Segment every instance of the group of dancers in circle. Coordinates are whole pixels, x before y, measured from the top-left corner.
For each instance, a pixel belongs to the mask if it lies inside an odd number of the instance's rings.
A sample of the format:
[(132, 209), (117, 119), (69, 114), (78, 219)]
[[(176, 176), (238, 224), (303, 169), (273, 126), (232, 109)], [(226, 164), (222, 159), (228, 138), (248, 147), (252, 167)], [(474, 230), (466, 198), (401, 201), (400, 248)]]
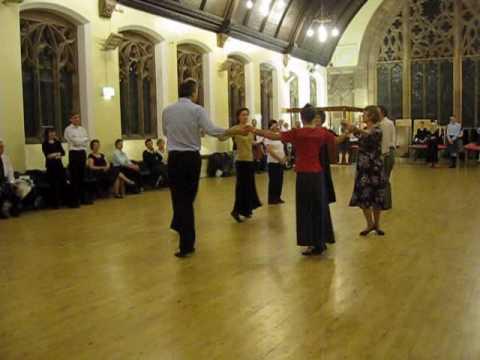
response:
[[(255, 163), (252, 149), (257, 137), (264, 139), (269, 159), (269, 204), (283, 204), (281, 196), (283, 180), (283, 169), (285, 162), (284, 144), (290, 144), (295, 150), (296, 192), (296, 217), (297, 245), (307, 248), (302, 255), (310, 256), (322, 254), (335, 239), (329, 204), (335, 201), (335, 193), (329, 165), (337, 161), (336, 146), (348, 140), (352, 133), (358, 140), (359, 145), (355, 183), (350, 205), (362, 208), (367, 226), (359, 235), (366, 236), (374, 231), (378, 235), (385, 235), (380, 226), (381, 211), (391, 208), (391, 196), (388, 178), (394, 161), (394, 125), (388, 118), (384, 107), (368, 106), (364, 112), (364, 126), (360, 128), (346, 122), (342, 123), (343, 134), (338, 136), (323, 126), (326, 118), (325, 113), (308, 104), (302, 108), (300, 114), (304, 126), (281, 132), (277, 121), (271, 121), (269, 129), (261, 130), (251, 125), (249, 109), (245, 108), (239, 109), (236, 115), (238, 124), (228, 129), (219, 128), (209, 119), (206, 110), (196, 103), (198, 96), (198, 83), (193, 79), (189, 79), (180, 85), (178, 102), (165, 108), (162, 115), (163, 132), (167, 139), (169, 153), (168, 160), (168, 172), (173, 212), (171, 228), (179, 234), (180, 242), (179, 251), (174, 255), (180, 258), (188, 257), (195, 252), (196, 234), (195, 228), (194, 203), (198, 190), (201, 165), (201, 135), (211, 135), (223, 141), (232, 138), (236, 146), (236, 180), (235, 201), (231, 216), (239, 223), (251, 217), (255, 209), (261, 206), (255, 184)], [(391, 156), (390, 169), (385, 165)]]
[(329, 165), (337, 162), (336, 146), (348, 140), (352, 134), (359, 138), (359, 149), (354, 189), (350, 204), (363, 210), (367, 225), (360, 235), (365, 236), (372, 232), (385, 236), (384, 232), (380, 227), (380, 212), (388, 209), (387, 192), (387, 178), (384, 168), (381, 149), (382, 131), (379, 125), (382, 115), (378, 106), (368, 106), (364, 112), (365, 128), (359, 128), (347, 123), (342, 123), (342, 135), (336, 136), (334, 132), (323, 126), (326, 119), (325, 113), (308, 104), (300, 111), (303, 127), (281, 132), (276, 121), (270, 121), (268, 131), (249, 126), (249, 110), (245, 108), (238, 110), (237, 117), (238, 126), (247, 127), (250, 133), (244, 135), (234, 135), (233, 140), (236, 146), (236, 178), (235, 201), (231, 216), (240, 223), (252, 216), (254, 210), (261, 206), (255, 184), (255, 168), (252, 147), (260, 136), (267, 149), (269, 178), (268, 204), (283, 204), (281, 197), (283, 180), (283, 170), (286, 159), (284, 148), (285, 143), (291, 143), (295, 149), (296, 193), (296, 216), (297, 244), (307, 248), (302, 254), (306, 256), (321, 255), (327, 248), (327, 244), (335, 243), (334, 230), (329, 205), (336, 201), (334, 186)]

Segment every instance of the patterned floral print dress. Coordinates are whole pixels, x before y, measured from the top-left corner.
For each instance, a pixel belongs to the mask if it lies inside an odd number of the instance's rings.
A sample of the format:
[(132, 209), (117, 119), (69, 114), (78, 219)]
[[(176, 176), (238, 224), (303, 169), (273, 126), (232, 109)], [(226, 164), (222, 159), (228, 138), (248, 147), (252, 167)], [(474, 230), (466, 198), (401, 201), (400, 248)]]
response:
[(365, 209), (372, 208), (378, 210), (388, 210), (386, 199), (386, 188), (387, 180), (385, 174), (381, 151), (382, 133), (381, 129), (376, 125), (366, 134), (361, 135), (359, 142), (359, 147), (355, 182), (353, 194), (350, 202), (350, 206)]

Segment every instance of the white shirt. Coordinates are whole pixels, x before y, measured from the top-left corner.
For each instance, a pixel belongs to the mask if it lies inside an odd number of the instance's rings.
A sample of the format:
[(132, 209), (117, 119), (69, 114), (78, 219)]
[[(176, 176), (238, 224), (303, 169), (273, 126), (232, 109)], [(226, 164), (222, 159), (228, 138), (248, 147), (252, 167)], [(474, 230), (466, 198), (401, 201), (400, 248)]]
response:
[(119, 167), (124, 166), (122, 167), (127, 167), (132, 164), (131, 163), (131, 162), (126, 154), (126, 153), (121, 150), (117, 149), (115, 149), (113, 153), (112, 161), (112, 165), (115, 167)]
[(388, 154), (392, 148), (395, 149), (396, 147), (396, 131), (394, 123), (389, 119), (386, 116), (380, 123), (380, 127), (382, 131), (382, 154)]
[(189, 98), (180, 98), (178, 102), (165, 108), (162, 115), (162, 119), (163, 131), (167, 138), (168, 151), (200, 151), (201, 147), (201, 137), (203, 132), (211, 136), (223, 136), (226, 130), (218, 127), (209, 119), (207, 113), (204, 108), (194, 103)]
[(15, 180), (14, 174), (14, 170), (9, 158), (6, 154), (2, 154), (1, 157), (1, 161), (2, 159), (4, 173), (6, 178), (7, 178), (8, 182), (13, 183)]
[[(281, 159), (285, 158), (285, 154), (284, 145), (281, 141), (277, 140), (273, 140), (265, 139), (264, 142), (265, 146), (270, 147), (271, 151), (275, 153), (278, 157), (283, 158)], [(278, 163), (280, 162), (276, 159), (267, 151), (267, 162), (270, 163)]]
[(64, 137), (67, 142), (69, 146), (69, 151), (87, 151), (88, 145), (89, 140), (87, 131), (81, 126), (75, 126), (72, 124), (66, 128), (64, 133)]

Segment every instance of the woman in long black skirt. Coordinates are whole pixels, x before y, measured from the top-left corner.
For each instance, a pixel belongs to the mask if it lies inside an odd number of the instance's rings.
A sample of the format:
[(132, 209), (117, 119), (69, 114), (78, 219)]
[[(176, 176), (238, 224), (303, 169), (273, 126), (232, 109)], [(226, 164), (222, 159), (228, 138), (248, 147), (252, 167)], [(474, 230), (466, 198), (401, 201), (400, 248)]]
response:
[(296, 148), (296, 170), (297, 174), (296, 193), (297, 245), (306, 246), (307, 250), (302, 253), (306, 256), (318, 255), (326, 251), (326, 243), (334, 243), (334, 232), (329, 207), (329, 199), (325, 174), (320, 161), (322, 149), (324, 145), (328, 146), (331, 163), (336, 162), (335, 138), (330, 132), (317, 128), (314, 122), (316, 111), (314, 107), (308, 105), (300, 111), (304, 128), (294, 129), (278, 134), (270, 131), (260, 130), (255, 130), (255, 134), (274, 140), (279, 140), (290, 143)]
[(65, 193), (66, 185), (66, 172), (61, 158), (65, 156), (65, 152), (57, 136), (55, 129), (51, 128), (47, 128), (45, 131), (44, 141), (42, 144), (42, 150), (46, 159), (46, 164), (47, 176), (50, 188), (50, 204), (53, 208), (57, 208), (61, 205), (63, 197)]
[[(259, 199), (256, 188), (255, 179), (255, 164), (253, 154), (254, 134), (250, 132), (247, 136), (235, 135), (233, 138), (236, 148), (237, 153), (236, 162), (236, 178), (235, 203), (231, 215), (237, 222), (243, 222), (242, 217), (249, 218), (252, 216), (254, 210), (262, 205)], [(247, 108), (242, 108), (237, 111), (236, 117), (238, 125), (248, 125), (250, 112)]]
[(440, 136), (440, 134), (438, 128), (436, 130), (431, 132), (427, 137), (427, 163), (431, 164), (431, 168), (435, 168), (438, 162), (438, 148), (441, 141)]

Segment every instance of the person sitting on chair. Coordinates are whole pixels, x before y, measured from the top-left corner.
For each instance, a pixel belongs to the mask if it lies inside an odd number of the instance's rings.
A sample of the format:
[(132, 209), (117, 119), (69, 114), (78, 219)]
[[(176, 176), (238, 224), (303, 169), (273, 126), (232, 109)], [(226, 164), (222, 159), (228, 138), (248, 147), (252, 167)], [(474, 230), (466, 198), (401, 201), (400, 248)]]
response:
[(157, 144), (159, 149), (157, 152), (154, 148), (152, 139), (146, 139), (145, 144), (146, 148), (143, 153), (143, 161), (145, 166), (151, 173), (154, 180), (154, 186), (157, 187), (161, 185), (166, 183), (167, 177), (167, 168), (163, 160), (163, 156), (161, 152), (164, 149), (165, 143), (163, 139), (158, 139)]
[(123, 150), (123, 140), (117, 139), (115, 142), (115, 149), (113, 153), (112, 164), (115, 167), (120, 168), (120, 170), (128, 179), (132, 179), (135, 183), (138, 188), (138, 192), (143, 192), (143, 184), (140, 169), (140, 167), (129, 159), (127, 155)]
[(7, 218), (11, 216), (16, 217), (20, 216), (20, 205), (21, 199), (16, 193), (14, 170), (9, 158), (5, 153), (5, 147), (3, 142), (0, 138), (0, 218)]
[(96, 179), (101, 193), (107, 194), (113, 186), (113, 193), (116, 198), (123, 198), (125, 191), (125, 184), (136, 185), (133, 181), (129, 179), (116, 167), (111, 167), (104, 154), (100, 152), (100, 140), (95, 139), (90, 142), (91, 153), (88, 157), (87, 162), (87, 166), (90, 172)]
[(425, 126), (425, 122), (423, 121), (420, 122), (420, 127), (417, 131), (414, 140), (414, 144), (420, 145), (424, 145), (427, 143), (430, 133), (430, 132)]
[(157, 141), (157, 151), (162, 157), (162, 162), (165, 163), (166, 161), (167, 155), (166, 148), (166, 144), (165, 139), (161, 138), (160, 137)]

